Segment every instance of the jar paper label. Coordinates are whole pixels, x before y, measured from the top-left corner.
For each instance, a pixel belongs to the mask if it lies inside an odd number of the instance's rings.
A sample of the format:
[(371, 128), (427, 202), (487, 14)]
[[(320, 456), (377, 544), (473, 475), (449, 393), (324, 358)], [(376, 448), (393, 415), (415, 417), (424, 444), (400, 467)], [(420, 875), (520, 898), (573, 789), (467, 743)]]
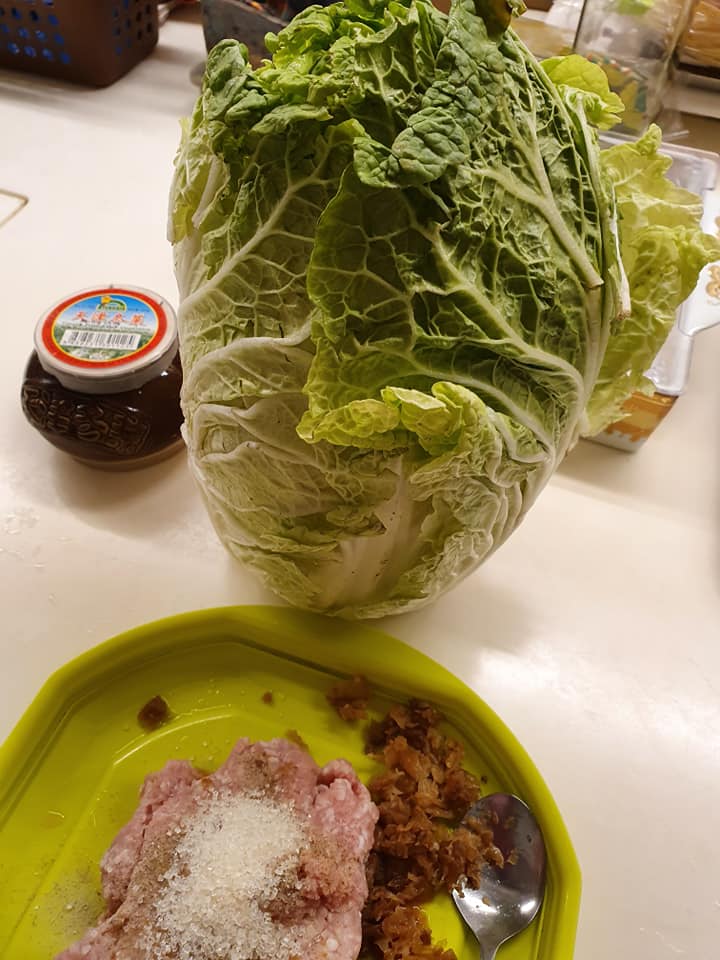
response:
[(165, 332), (165, 314), (160, 305), (135, 292), (111, 289), (82, 294), (57, 306), (47, 317), (43, 331), (44, 344), (56, 358), (73, 366), (115, 366), (133, 361), (153, 348)]

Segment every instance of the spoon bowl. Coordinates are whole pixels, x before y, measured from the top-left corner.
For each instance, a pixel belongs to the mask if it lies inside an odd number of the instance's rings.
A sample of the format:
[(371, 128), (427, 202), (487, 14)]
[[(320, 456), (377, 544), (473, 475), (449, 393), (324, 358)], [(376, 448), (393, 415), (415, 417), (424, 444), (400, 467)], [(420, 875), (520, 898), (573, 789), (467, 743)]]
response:
[(463, 883), (453, 893), (453, 899), (462, 917), (480, 944), (481, 960), (494, 960), (498, 947), (507, 940), (527, 927), (533, 920), (541, 906), (545, 885), (545, 847), (541, 831), (529, 808), (518, 798), (510, 794), (496, 793), (480, 799), (466, 814), (464, 821), (473, 820), (487, 823), (493, 830), (494, 842), (504, 856), (504, 866), (485, 864), (482, 869), (480, 883), (475, 888)]

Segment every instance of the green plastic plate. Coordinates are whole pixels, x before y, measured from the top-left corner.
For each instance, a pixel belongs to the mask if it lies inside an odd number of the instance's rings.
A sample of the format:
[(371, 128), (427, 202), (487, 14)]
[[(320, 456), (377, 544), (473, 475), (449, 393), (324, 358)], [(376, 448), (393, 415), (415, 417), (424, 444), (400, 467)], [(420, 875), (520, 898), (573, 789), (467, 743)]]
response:
[[(399, 641), (376, 630), (276, 607), (248, 607), (202, 611), (151, 623), (110, 640), (69, 663), (50, 678), (0, 751), (0, 956), (6, 960), (49, 960), (96, 920), (102, 908), (98, 863), (116, 833), (132, 814), (143, 777), (172, 758), (187, 758), (204, 769), (219, 766), (237, 738), (267, 739), (298, 730), (320, 765), (340, 755), (352, 762), (363, 780), (373, 769), (362, 748), (362, 727), (344, 724), (329, 707), (324, 696), (336, 678), (362, 672), (374, 685), (373, 713), (384, 712), (391, 702), (414, 696), (434, 701), (445, 712), (451, 733), (464, 742), (468, 769), (487, 779), (485, 791), (503, 790), (515, 793), (529, 804), (543, 828), (548, 857), (548, 884), (543, 909), (533, 925), (501, 949), (502, 960), (571, 960), (580, 896), (580, 872), (566, 829), (549, 791), (526, 753), (502, 722), (471, 690), (433, 661)], [(479, 950), (457, 915), (449, 897), (442, 895), (428, 908), (434, 935), (454, 948), (460, 960), (476, 960)], [(161, 694), (172, 708), (173, 720), (150, 734), (137, 723), (137, 711), (155, 694)], [(266, 690), (274, 694), (271, 705), (262, 701)]]

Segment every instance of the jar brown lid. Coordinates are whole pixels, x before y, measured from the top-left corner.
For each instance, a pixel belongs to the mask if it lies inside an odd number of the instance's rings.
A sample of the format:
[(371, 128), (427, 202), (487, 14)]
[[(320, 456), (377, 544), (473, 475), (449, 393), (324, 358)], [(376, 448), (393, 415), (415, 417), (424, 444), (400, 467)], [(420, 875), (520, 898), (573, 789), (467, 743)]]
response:
[(108, 285), (101, 287), (84, 289), (62, 299), (45, 312), (35, 327), (35, 347), (43, 369), (57, 378), (65, 388), (88, 394), (116, 393), (139, 388), (168, 367), (178, 350), (176, 314), (166, 299), (144, 288), (127, 285)]

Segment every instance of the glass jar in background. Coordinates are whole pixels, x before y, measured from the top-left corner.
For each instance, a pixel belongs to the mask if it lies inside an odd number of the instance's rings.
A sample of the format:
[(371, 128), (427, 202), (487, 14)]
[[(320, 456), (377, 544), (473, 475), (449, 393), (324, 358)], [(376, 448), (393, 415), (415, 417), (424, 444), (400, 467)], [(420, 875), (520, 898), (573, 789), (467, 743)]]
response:
[(607, 75), (611, 87), (622, 99), (625, 105), (622, 127), (634, 133), (643, 130), (660, 112), (674, 49), (686, 26), (695, 0), (586, 0), (578, 25), (574, 46), (574, 51), (599, 64)]

